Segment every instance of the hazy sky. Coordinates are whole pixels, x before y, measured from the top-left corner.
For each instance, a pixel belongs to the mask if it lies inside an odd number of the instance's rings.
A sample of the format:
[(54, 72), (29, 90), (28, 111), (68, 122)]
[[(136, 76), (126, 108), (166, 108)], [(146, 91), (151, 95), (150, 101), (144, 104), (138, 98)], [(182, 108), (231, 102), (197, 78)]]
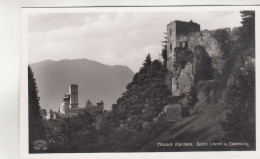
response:
[(28, 23), (29, 33), (29, 63), (34, 63), (49, 59), (53, 60), (85, 58), (110, 65), (123, 65), (127, 66), (135, 72), (138, 71), (147, 54), (150, 53), (153, 59), (158, 58), (162, 48), (161, 45), (161, 41), (163, 41), (166, 30), (166, 25), (171, 21), (178, 20), (189, 21), (191, 20), (201, 25), (201, 30), (207, 29), (209, 30), (228, 27), (232, 28), (233, 27), (240, 26), (241, 17), (239, 12), (222, 12), (186, 12), (144, 13), (72, 13), (52, 13), (30, 14)]

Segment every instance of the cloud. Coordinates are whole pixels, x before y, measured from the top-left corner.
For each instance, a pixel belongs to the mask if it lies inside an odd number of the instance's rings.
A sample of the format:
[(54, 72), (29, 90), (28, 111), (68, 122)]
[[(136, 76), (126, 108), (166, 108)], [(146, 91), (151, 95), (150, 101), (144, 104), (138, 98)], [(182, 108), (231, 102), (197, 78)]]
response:
[(48, 59), (56, 60), (67, 59), (85, 58), (106, 64), (113, 65), (126, 65), (134, 71), (138, 71), (145, 58), (148, 53), (152, 54), (152, 58), (158, 58), (161, 48), (161, 43), (164, 39), (164, 33), (166, 30), (166, 26), (170, 21), (177, 20), (182, 20), (187, 21), (192, 20), (200, 24), (202, 29), (215, 29), (223, 27), (232, 27), (240, 25), (241, 18), (240, 17), (239, 12), (206, 12), (178, 12), (172, 13), (168, 12), (162, 13), (133, 13), (128, 12), (126, 13), (49, 13), (33, 14), (29, 15), (29, 62), (32, 63)]

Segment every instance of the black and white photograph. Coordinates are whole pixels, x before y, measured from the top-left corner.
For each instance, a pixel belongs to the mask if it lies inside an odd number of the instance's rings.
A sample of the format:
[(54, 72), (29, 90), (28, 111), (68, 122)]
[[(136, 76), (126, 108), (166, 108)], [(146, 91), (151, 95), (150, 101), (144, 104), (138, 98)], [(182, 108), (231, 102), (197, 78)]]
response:
[(88, 8), (83, 11), (69, 11), (64, 10), (55, 12), (55, 7), (43, 12), (34, 11), (25, 13), (22, 23), (26, 25), (22, 35), (26, 35), (25, 39), (26, 49), (25, 59), (26, 65), (26, 85), (24, 89), (26, 104), (21, 107), (21, 113), (27, 126), (24, 126), (27, 137), (25, 146), (29, 154), (89, 153), (150, 152), (181, 152), (256, 151), (256, 73), (255, 64), (256, 44), (255, 9), (233, 8), (222, 10), (218, 7), (214, 10), (197, 9), (193, 7), (180, 9), (171, 8), (149, 9), (117, 7), (100, 9)]

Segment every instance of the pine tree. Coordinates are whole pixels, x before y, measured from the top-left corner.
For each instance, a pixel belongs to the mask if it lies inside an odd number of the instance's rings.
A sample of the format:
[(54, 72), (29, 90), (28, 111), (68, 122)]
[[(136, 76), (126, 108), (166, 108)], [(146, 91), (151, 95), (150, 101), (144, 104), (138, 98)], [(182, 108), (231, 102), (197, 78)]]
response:
[(29, 120), (29, 153), (34, 152), (33, 147), (33, 142), (37, 140), (44, 140), (45, 138), (45, 131), (42, 117), (40, 113), (40, 107), (39, 102), (38, 91), (35, 78), (31, 68), (28, 65), (28, 94)]
[(241, 141), (248, 142), (251, 148), (254, 148), (255, 144), (255, 87), (255, 75), (253, 70), (251, 69), (240, 70), (239, 67), (233, 74), (234, 78), (234, 82), (228, 85), (226, 92), (225, 100), (225, 104), (229, 107), (229, 111), (227, 114), (226, 120), (222, 123), (223, 128), (226, 132), (225, 137), (227, 140), (234, 141)]
[(149, 53), (146, 57), (146, 58), (143, 64), (145, 66), (143, 67), (149, 66), (153, 63), (152, 62), (150, 54)]
[(224, 140), (235, 141), (241, 141), (249, 143), (249, 149), (255, 149), (255, 133), (256, 135), (255, 126), (255, 65), (254, 61), (255, 49), (254, 43), (255, 39), (254, 30), (255, 13), (252, 11), (242, 11), (241, 13), (243, 26), (242, 27), (239, 34), (240, 38), (240, 46), (236, 46), (240, 49), (237, 49), (236, 54), (237, 54), (235, 60), (233, 57), (234, 65), (230, 77), (229, 82), (225, 91), (224, 102), (229, 111), (226, 116), (226, 120), (222, 122), (222, 126), (225, 133)]
[(117, 100), (117, 104), (113, 105), (112, 111), (119, 120), (124, 121), (127, 119), (131, 119), (135, 116), (139, 120), (151, 121), (153, 117), (157, 116), (165, 104), (166, 100), (170, 93), (167, 87), (164, 83), (166, 70), (165, 66), (158, 60), (152, 61), (150, 55), (148, 54), (139, 72), (136, 73), (134, 77), (132, 82), (127, 85), (127, 91), (122, 94), (122, 97)]
[(164, 62), (164, 66), (167, 67), (167, 33), (167, 32), (163, 34), (165, 34), (164, 41), (160, 42), (162, 43), (162, 47), (161, 56), (162, 57)]
[(54, 118), (54, 113), (52, 109), (51, 108), (49, 114), (50, 112), (50, 119), (53, 120)]
[(163, 46), (161, 54), (162, 57), (164, 62), (165, 67), (167, 63), (167, 45), (163, 45)]
[(243, 26), (242, 27), (241, 34), (240, 36), (242, 41), (242, 45), (243, 43), (244, 45), (250, 47), (248, 46), (254, 45), (255, 37), (255, 11), (241, 11), (242, 20), (241, 22)]

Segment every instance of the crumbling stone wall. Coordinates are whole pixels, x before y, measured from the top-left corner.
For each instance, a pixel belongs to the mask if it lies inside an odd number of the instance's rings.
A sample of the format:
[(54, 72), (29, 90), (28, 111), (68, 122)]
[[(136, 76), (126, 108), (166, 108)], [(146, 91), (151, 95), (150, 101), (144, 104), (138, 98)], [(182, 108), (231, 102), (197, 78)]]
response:
[[(200, 31), (200, 25), (192, 22), (187, 22), (175, 21), (167, 24), (167, 70), (172, 74), (166, 77), (171, 78), (170, 87), (174, 96), (179, 96), (190, 92), (196, 80), (206, 79), (207, 76), (203, 77), (203, 73), (208, 75), (212, 73), (207, 71), (213, 71), (215, 76), (222, 73), (222, 70), (224, 66), (223, 56), (223, 52), (221, 49), (221, 44), (216, 40), (215, 35), (216, 31), (207, 31), (209, 30)], [(198, 45), (205, 51), (198, 50)], [(204, 62), (208, 55), (208, 61)], [(197, 74), (200, 78), (195, 79)], [(199, 57), (202, 55), (204, 56), (203, 58)], [(167, 78), (166, 81), (170, 81)], [(202, 64), (199, 62), (203, 61)], [(210, 69), (206, 68), (209, 67)]]
[(176, 43), (177, 47), (179, 47), (183, 44), (181, 43), (186, 43), (189, 50), (193, 51), (192, 52), (196, 51), (194, 50), (197, 45), (203, 46), (208, 54), (212, 59), (212, 66), (214, 70), (220, 73), (221, 73), (224, 65), (224, 61), (222, 60), (223, 54), (221, 47), (219, 43), (215, 38), (214, 33), (215, 33), (213, 30), (213, 32), (206, 30), (199, 32), (194, 32), (187, 35), (177, 35), (176, 38)]
[(188, 62), (183, 70), (182, 68), (178, 74), (179, 75), (173, 75), (172, 80), (172, 93), (176, 96), (181, 96), (179, 95), (184, 94), (190, 92), (192, 87), (194, 84), (194, 76), (192, 72), (192, 68), (193, 68), (192, 64), (189, 62)]
[(181, 94), (184, 93), (190, 92), (192, 87), (194, 84), (194, 76), (192, 72), (192, 64), (189, 62), (188, 62), (185, 67), (185, 68), (181, 70), (180, 75), (178, 78), (178, 83), (179, 87), (178, 85)]

